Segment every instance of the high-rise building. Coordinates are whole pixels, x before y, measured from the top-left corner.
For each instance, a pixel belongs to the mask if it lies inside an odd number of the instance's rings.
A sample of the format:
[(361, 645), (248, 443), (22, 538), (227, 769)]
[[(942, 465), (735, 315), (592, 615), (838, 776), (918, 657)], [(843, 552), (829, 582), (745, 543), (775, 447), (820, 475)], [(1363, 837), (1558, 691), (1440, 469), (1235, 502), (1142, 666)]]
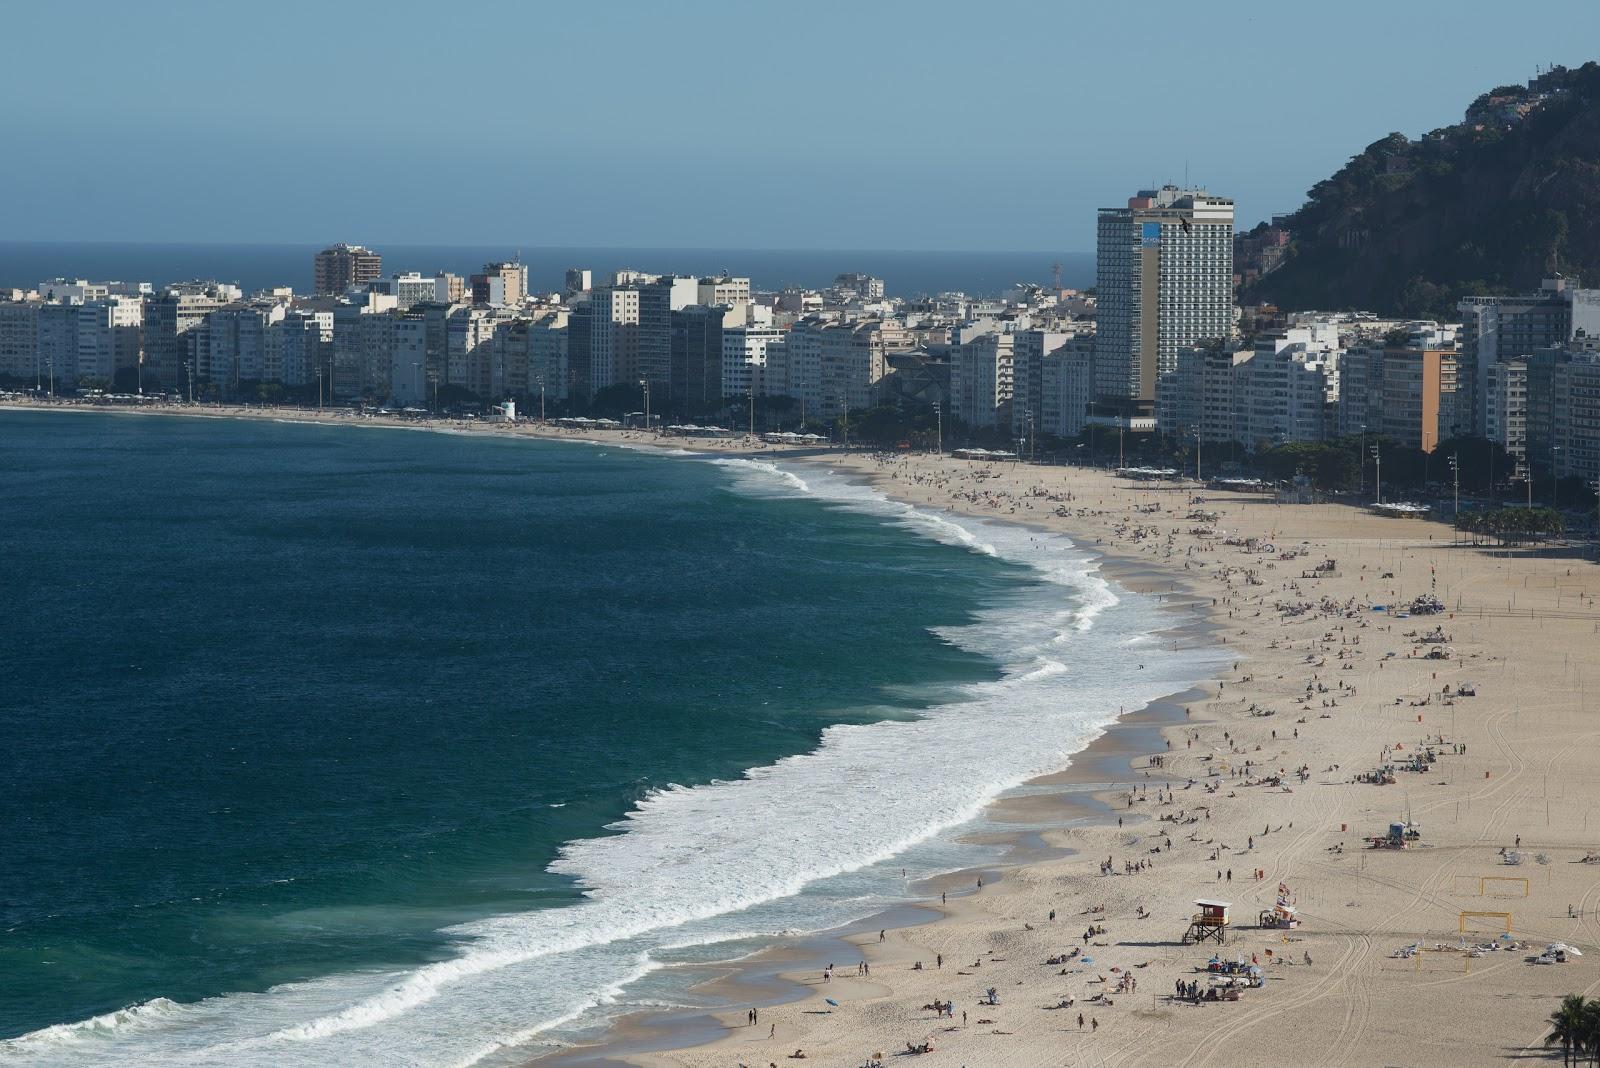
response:
[(203, 375), (226, 394), (236, 391), (242, 383), (268, 381), (269, 350), (274, 347), (269, 338), (271, 328), (282, 321), (288, 306), (281, 302), (253, 300), (247, 303), (230, 304), (211, 313), (207, 320), (209, 337), (208, 362)]
[(1152, 414), (1159, 375), (1175, 370), (1180, 350), (1202, 341), (1225, 338), (1233, 332), (1232, 263), (1234, 208), (1232, 200), (1170, 185), (1137, 193), (1124, 208), (1106, 208), (1099, 211), (1097, 250), (1097, 334), (1095, 357), (1097, 404), (1104, 414), (1126, 417)]
[(698, 287), (696, 278), (667, 275), (639, 285), (639, 308), (637, 368), (635, 379), (648, 379), (659, 397), (669, 390), (672, 370), (672, 314), (697, 303)]
[(16, 379), (25, 379), (32, 383), (38, 378), (39, 366), (38, 353), (39, 301), (24, 301), (0, 301), (0, 375)]
[(225, 302), (214, 282), (195, 281), (169, 285), (162, 292), (145, 297), (144, 320), (144, 349), (146, 389), (154, 383), (165, 389), (186, 389), (192, 368), (186, 367), (188, 353), (187, 334), (204, 323), (207, 316)]
[(695, 304), (671, 313), (671, 360), (670, 397), (673, 408), (702, 413), (717, 406), (722, 399), (723, 332), (731, 313), (726, 307)]
[(723, 397), (743, 397), (752, 394), (760, 396), (768, 393), (764, 379), (770, 345), (784, 336), (784, 331), (770, 326), (741, 325), (725, 329), (722, 334), (721, 391)]
[(750, 278), (737, 278), (724, 275), (716, 277), (704, 277), (699, 280), (697, 303), (709, 306), (722, 305), (733, 307), (748, 303), (751, 298)]
[(405, 311), (415, 304), (436, 299), (438, 283), (436, 278), (413, 271), (402, 274), (396, 273), (387, 278), (378, 279), (371, 283), (371, 288), (376, 292), (394, 296), (399, 310)]
[(1086, 335), (1074, 338), (1044, 356), (1042, 362), (1040, 410), (1037, 432), (1072, 439), (1082, 433), (1088, 409), (1093, 397), (1093, 337)]
[(519, 307), (527, 294), (527, 267), (517, 262), (485, 263), (482, 273), (471, 276), (472, 303), (514, 308)]
[(293, 387), (304, 386), (316, 380), (318, 368), (325, 368), (326, 356), (333, 334), (333, 310), (309, 308), (289, 308), (281, 319), (269, 324), (267, 329), (264, 379)]
[(1031, 427), (1035, 433), (1043, 432), (1044, 383), (1043, 378), (1045, 357), (1070, 341), (1075, 334), (1063, 331), (1031, 328), (1017, 331), (1014, 336), (1013, 350), (1012, 397), (1012, 432), (1019, 436), (1027, 433)]
[(568, 365), (569, 312), (565, 309), (554, 309), (538, 316), (529, 326), (528, 357), (528, 391), (530, 398), (541, 396), (546, 403), (566, 400), (569, 376)]
[(390, 364), (390, 395), (394, 404), (409, 407), (427, 406), (431, 398), (426, 354), (427, 344), (427, 322), (421, 315), (402, 314), (396, 317), (392, 330), (392, 344)]
[(955, 417), (971, 427), (1009, 432), (1012, 422), (1015, 333), (986, 330), (951, 348), (950, 403)]
[(865, 301), (882, 300), (885, 294), (885, 284), (883, 279), (859, 273), (840, 273), (834, 280), (833, 289), (846, 296)]
[(313, 258), (314, 293), (321, 295), (340, 295), (353, 287), (366, 285), (379, 279), (382, 273), (381, 255), (367, 248), (340, 243), (320, 251)]
[(1555, 365), (1551, 387), (1552, 419), (1551, 462), (1555, 476), (1566, 478), (1577, 477), (1592, 486), (1600, 477), (1600, 354), (1590, 350), (1573, 352), (1571, 360)]
[(1448, 437), (1457, 384), (1457, 352), (1453, 349), (1407, 347), (1385, 349), (1382, 363), (1382, 401), (1381, 432), (1385, 437), (1399, 445), (1431, 453), (1443, 438)]
[(1576, 290), (1567, 279), (1546, 279), (1536, 293), (1513, 296), (1476, 296), (1463, 299), (1456, 307), (1462, 318), (1459, 385), (1460, 433), (1484, 435), (1487, 428), (1490, 378), (1497, 378), (1493, 388), (1502, 388), (1505, 381), (1492, 370), (1496, 363), (1528, 357), (1538, 349), (1564, 344), (1573, 334), (1573, 299), (1583, 300), (1595, 291)]
[(640, 288), (636, 284), (602, 287), (594, 290), (589, 299), (589, 381), (583, 384), (584, 392), (589, 395), (614, 384), (633, 384), (639, 379), (639, 358)]
[(588, 292), (593, 288), (593, 277), (591, 269), (575, 268), (569, 268), (565, 271), (564, 284), (564, 292), (569, 297)]

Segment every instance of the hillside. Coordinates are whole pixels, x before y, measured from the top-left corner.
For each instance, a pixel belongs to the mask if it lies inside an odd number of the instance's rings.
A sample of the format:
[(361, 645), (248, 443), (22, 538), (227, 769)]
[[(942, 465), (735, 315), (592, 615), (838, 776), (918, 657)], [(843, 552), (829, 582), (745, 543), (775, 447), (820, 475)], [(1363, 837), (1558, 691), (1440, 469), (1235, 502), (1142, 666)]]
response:
[(1387, 314), (1444, 318), (1462, 293), (1526, 291), (1554, 271), (1600, 283), (1600, 65), (1591, 62), (1575, 70), (1557, 68), (1524, 86), (1497, 87), (1472, 102), (1464, 121), (1412, 140), (1397, 132), (1371, 144), (1337, 173), (1310, 189), (1306, 204), (1284, 221), (1292, 236), (1279, 266), (1260, 277), (1240, 295), (1245, 302), (1268, 301), (1290, 309), (1366, 308)]

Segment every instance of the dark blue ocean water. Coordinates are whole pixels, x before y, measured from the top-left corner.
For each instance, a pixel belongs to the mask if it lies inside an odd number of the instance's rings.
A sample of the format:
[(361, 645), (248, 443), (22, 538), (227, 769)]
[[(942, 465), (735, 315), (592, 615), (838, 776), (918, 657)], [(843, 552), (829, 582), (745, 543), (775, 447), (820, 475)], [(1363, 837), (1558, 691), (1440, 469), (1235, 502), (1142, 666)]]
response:
[[(533, 292), (559, 291), (567, 267), (588, 267), (602, 274), (625, 268), (658, 273), (710, 274), (725, 271), (750, 278), (757, 287), (773, 290), (792, 285), (822, 288), (842, 272), (861, 272), (883, 277), (890, 295), (910, 296), (956, 290), (974, 294), (997, 294), (1019, 282), (1049, 283), (1052, 262), (1061, 261), (1065, 286), (1092, 286), (1094, 269), (1092, 253), (699, 249), (410, 246), (367, 242), (384, 256), (384, 272), (445, 270), (464, 275), (479, 271), (485, 262), (519, 256), (528, 266)], [(236, 282), (248, 292), (285, 284), (303, 293), (311, 290), (311, 260), (318, 246), (278, 245), (59, 243), (0, 241), (0, 287), (27, 288), (57, 276), (158, 283), (199, 278)]]
[(956, 624), (1022, 570), (806, 502), (736, 495), (719, 467), (612, 450), (379, 429), (0, 412), (0, 649), (4, 649), (0, 830), (0, 1034), (10, 1035), (160, 997), (189, 1001), (362, 966), (406, 966), (448, 954), (441, 927), (480, 916), (571, 903), (572, 881), (544, 871), (563, 841), (595, 835), (653, 789), (725, 778), (814, 746), (826, 724), (863, 718), (864, 703), (913, 708), (890, 693), (894, 685), (993, 678), (995, 665), (934, 638), (929, 627)]

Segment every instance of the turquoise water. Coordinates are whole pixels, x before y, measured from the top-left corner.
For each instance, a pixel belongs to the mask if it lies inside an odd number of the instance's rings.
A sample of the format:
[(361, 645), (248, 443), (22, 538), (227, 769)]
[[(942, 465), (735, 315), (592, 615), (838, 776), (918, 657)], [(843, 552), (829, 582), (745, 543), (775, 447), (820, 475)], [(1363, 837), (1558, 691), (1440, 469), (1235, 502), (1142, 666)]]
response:
[[(822, 473), (553, 443), (387, 429), (0, 411), (0, 645), (7, 661), (0, 705), (7, 804), (0, 811), (0, 1037), (0, 1063), (470, 1063), (586, 1023), (685, 947), (838, 919), (891, 896), (884, 862), (971, 818), (995, 792), (1062, 761), (1137, 692), (1103, 663), (1074, 664), (1062, 648), (1147, 641), (1149, 607), (1117, 602), (1066, 543), (910, 511)], [(1194, 671), (1177, 663), (1141, 682), (1151, 698)]]

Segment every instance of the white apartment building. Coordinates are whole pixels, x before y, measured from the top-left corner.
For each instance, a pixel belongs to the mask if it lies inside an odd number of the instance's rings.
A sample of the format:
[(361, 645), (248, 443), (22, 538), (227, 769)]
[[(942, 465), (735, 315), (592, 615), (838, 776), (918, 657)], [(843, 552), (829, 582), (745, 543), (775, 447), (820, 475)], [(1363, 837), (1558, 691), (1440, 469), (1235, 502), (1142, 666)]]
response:
[(1031, 414), (1035, 432), (1042, 432), (1044, 399), (1043, 369), (1045, 357), (1059, 349), (1076, 336), (1075, 332), (1052, 329), (1017, 329), (1013, 336), (1012, 409), (1012, 432), (1019, 435), (1028, 432), (1028, 422)]
[(528, 383), (530, 396), (543, 395), (547, 404), (567, 398), (568, 366), (567, 349), (569, 312), (563, 308), (543, 313), (530, 324), (528, 350)]
[(402, 274), (397, 273), (386, 279), (380, 279), (373, 282), (370, 287), (374, 291), (387, 294), (395, 297), (398, 310), (403, 311), (420, 302), (435, 300), (438, 289), (438, 280), (432, 276), (425, 276), (417, 272), (413, 271)]
[(824, 417), (842, 414), (845, 406), (853, 410), (871, 407), (875, 388), (887, 372), (887, 337), (884, 322), (874, 319), (832, 325), (822, 331), (819, 410)]
[(226, 306), (211, 313), (207, 318), (208, 346), (203, 376), (226, 388), (233, 388), (244, 382), (268, 382), (269, 340), (271, 326), (284, 320), (288, 306), (278, 302), (252, 302), (248, 304)]
[(431, 400), (428, 377), (427, 343), (428, 339), (428, 322), (422, 317), (398, 316), (393, 324), (391, 334), (390, 387), (389, 394), (394, 404), (407, 407), (427, 407)]
[(698, 298), (696, 303), (708, 306), (726, 305), (731, 307), (749, 303), (751, 298), (751, 290), (750, 279), (722, 276), (701, 278), (698, 283)]
[(1048, 434), (1063, 438), (1075, 438), (1083, 432), (1089, 407), (1094, 397), (1093, 336), (1087, 335), (1070, 339), (1067, 343), (1046, 354), (1042, 361), (1039, 433)]
[(264, 379), (293, 387), (303, 386), (315, 381), (319, 367), (326, 373), (325, 358), (333, 335), (333, 311), (290, 307), (278, 322), (270, 323), (266, 333)]
[(137, 296), (125, 295), (111, 295), (87, 300), (78, 307), (76, 372), (80, 379), (93, 379), (110, 384), (119, 370), (137, 367), (141, 356), (141, 340), (143, 321), (143, 299)]
[(1325, 440), (1337, 425), (1340, 356), (1336, 332), (1293, 329), (1280, 336), (1259, 339), (1249, 358), (1234, 364), (1234, 397), (1239, 439), (1256, 448), (1291, 442), (1313, 442)]
[(1175, 370), (1179, 352), (1202, 341), (1226, 339), (1233, 331), (1232, 278), (1233, 202), (1198, 189), (1182, 189), (1168, 185), (1159, 190), (1146, 190), (1129, 199), (1127, 207), (1102, 209), (1098, 217), (1096, 378), (1099, 403), (1123, 415), (1152, 411), (1159, 375)]
[(784, 337), (784, 331), (768, 326), (739, 326), (724, 329), (722, 336), (722, 396), (727, 397), (741, 397), (752, 393), (758, 396), (768, 393), (765, 374), (770, 346)]
[(347, 398), (363, 395), (381, 396), (387, 394), (390, 380), (390, 352), (396, 305), (396, 297), (369, 291), (334, 305), (330, 358), (334, 395)]
[(90, 300), (100, 299), (110, 295), (110, 287), (106, 284), (93, 283), (83, 279), (73, 279), (58, 278), (40, 282), (36, 288), (40, 297), (46, 301), (60, 303), (80, 304)]
[(1484, 407), (1484, 437), (1501, 446), (1520, 463), (1526, 461), (1528, 426), (1528, 363), (1520, 359), (1494, 360), (1477, 368), (1482, 374), (1480, 399)]
[(951, 406), (955, 416), (972, 428), (1010, 430), (1012, 414), (1015, 334), (1007, 332), (985, 332), (951, 348), (950, 387)]
[(512, 318), (506, 310), (489, 306), (475, 305), (455, 309), (447, 320), (447, 383), (464, 388), (485, 401), (498, 398), (495, 335)]
[(640, 290), (630, 285), (623, 287), (604, 287), (594, 290), (590, 295), (589, 342), (590, 380), (587, 391), (591, 395), (611, 385), (623, 382), (637, 373), (640, 312)]

